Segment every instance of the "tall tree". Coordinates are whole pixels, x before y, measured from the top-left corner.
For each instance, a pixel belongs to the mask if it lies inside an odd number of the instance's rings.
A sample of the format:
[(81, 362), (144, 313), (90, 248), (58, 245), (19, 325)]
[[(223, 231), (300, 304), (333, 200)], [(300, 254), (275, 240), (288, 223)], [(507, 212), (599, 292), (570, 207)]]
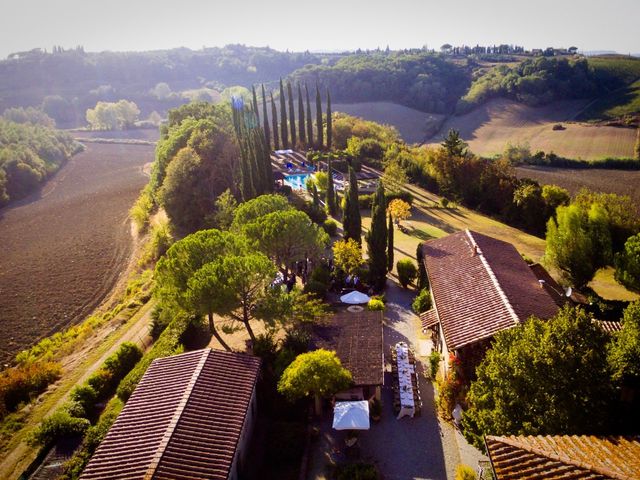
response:
[(282, 79), (280, 79), (280, 110), (281, 122), (280, 127), (281, 133), (282, 145), (284, 149), (288, 149), (290, 145), (289, 143), (288, 130), (288, 125), (286, 107), (286, 102), (283, 84)]
[(332, 216), (336, 216), (336, 203), (333, 178), (331, 161), (331, 156), (329, 156), (327, 163), (327, 176), (326, 203), (326, 209), (328, 214)]
[(154, 277), (157, 283), (154, 293), (163, 304), (176, 307), (190, 314), (204, 315), (208, 318), (210, 331), (225, 349), (231, 350), (215, 327), (213, 303), (217, 286), (200, 276), (198, 281), (192, 279), (201, 268), (210, 263), (217, 261), (225, 255), (240, 255), (248, 252), (250, 248), (246, 239), (240, 235), (216, 230), (201, 230), (186, 237), (174, 243), (160, 260), (156, 266)]
[(260, 120), (258, 106), (257, 97), (255, 87), (255, 85), (252, 85), (252, 100), (253, 110), (259, 124)]
[(203, 284), (207, 285), (206, 293), (210, 294), (211, 309), (214, 313), (230, 318), (243, 324), (253, 342), (256, 338), (250, 323), (259, 304), (266, 299), (267, 288), (275, 276), (276, 269), (272, 262), (264, 254), (252, 252), (241, 255), (224, 255), (216, 261), (204, 265), (189, 281), (189, 286)]
[(268, 151), (271, 151), (271, 132), (268, 118), (267, 109), (266, 97), (265, 93), (264, 84), (262, 84), (261, 87), (262, 98), (263, 116), (263, 126), (265, 138), (265, 144)]
[(604, 211), (598, 204), (593, 204), (590, 210), (586, 212), (577, 205), (572, 204), (566, 207), (558, 207), (555, 218), (548, 219), (547, 228), (545, 257), (549, 263), (558, 269), (566, 280), (579, 289), (584, 287), (593, 277), (598, 269), (606, 264), (611, 255), (611, 242)]
[(307, 145), (312, 148), (314, 144), (313, 135), (313, 130), (312, 115), (310, 107), (310, 99), (307, 85), (305, 82), (306, 106), (306, 115)]
[(325, 231), (313, 223), (306, 213), (293, 209), (278, 211), (259, 217), (244, 226), (242, 231), (251, 240), (255, 241), (258, 249), (270, 257), (287, 274), (288, 269), (294, 262), (308, 258), (318, 258), (329, 242), (329, 238)]
[(321, 349), (301, 354), (287, 367), (278, 383), (278, 391), (292, 401), (302, 398), (311, 394), (315, 396), (316, 415), (321, 413), (321, 398), (330, 396), (349, 387), (352, 382), (352, 374), (343, 367), (335, 352)]
[(359, 207), (357, 178), (355, 170), (349, 165), (349, 188), (345, 200), (345, 205), (343, 217), (343, 235), (344, 239), (352, 239), (361, 245), (361, 216)]
[(483, 435), (529, 435), (590, 434), (605, 433), (611, 426), (611, 401), (614, 397), (606, 351), (603, 347), (607, 342), (606, 335), (582, 309), (565, 307), (553, 318), (546, 320), (531, 318), (519, 326), (498, 332), (482, 363), (476, 368), (477, 378), (472, 384), (467, 399), (469, 407), (464, 414), (463, 421), (465, 437), (477, 446), (483, 445)]
[(459, 131), (452, 129), (450, 129), (447, 135), (444, 139), (441, 145), (446, 151), (450, 156), (462, 157), (466, 155), (468, 146), (460, 137)]
[(271, 102), (272, 120), (274, 147), (275, 150), (279, 150), (280, 148), (279, 136), (278, 131), (277, 112), (273, 96), (273, 92), (270, 92)]
[(332, 116), (331, 105), (330, 91), (327, 88), (327, 149), (331, 151), (332, 145), (332, 121), (331, 114)]
[(626, 242), (623, 250), (619, 252), (615, 255), (615, 279), (629, 289), (640, 293), (640, 232), (639, 234), (629, 237)]
[(291, 140), (291, 144), (294, 149), (297, 144), (297, 136), (295, 120), (295, 115), (293, 95), (292, 88), (290, 80), (287, 84), (287, 91), (289, 111), (289, 119)]
[(316, 118), (317, 140), (316, 145), (319, 150), (323, 149), (324, 142), (323, 129), (323, 119), (322, 112), (321, 97), (319, 87), (316, 82)]
[(622, 325), (622, 330), (615, 333), (613, 338), (608, 347), (608, 354), (609, 362), (611, 366), (614, 380), (622, 382), (625, 386), (637, 389), (640, 388), (640, 301), (635, 301), (626, 307), (623, 314)]
[(380, 181), (373, 199), (371, 214), (371, 227), (366, 236), (367, 245), (370, 281), (371, 285), (377, 290), (382, 290), (385, 284), (387, 269), (387, 235), (386, 212), (386, 204), (383, 184)]
[(387, 235), (387, 271), (390, 272), (392, 271), (394, 263), (394, 237), (393, 218), (390, 212), (388, 216)]
[(305, 118), (305, 114), (302, 95), (300, 84), (298, 82), (297, 86), (298, 94), (298, 128), (300, 144), (306, 147), (307, 143), (306, 139)]

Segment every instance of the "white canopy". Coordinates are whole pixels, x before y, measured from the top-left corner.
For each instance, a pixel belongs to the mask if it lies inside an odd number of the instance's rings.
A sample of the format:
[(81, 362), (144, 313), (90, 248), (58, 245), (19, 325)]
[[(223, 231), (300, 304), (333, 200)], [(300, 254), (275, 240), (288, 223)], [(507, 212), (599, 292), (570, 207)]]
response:
[(282, 150), (275, 150), (274, 154), (290, 154), (294, 153), (293, 150), (289, 149), (284, 149)]
[(341, 302), (349, 304), (361, 304), (370, 302), (370, 297), (365, 294), (358, 291), (354, 291), (340, 297)]
[(352, 401), (336, 402), (334, 409), (333, 428), (337, 430), (367, 430), (370, 428), (369, 415), (369, 405), (368, 401), (364, 400), (362, 401)]

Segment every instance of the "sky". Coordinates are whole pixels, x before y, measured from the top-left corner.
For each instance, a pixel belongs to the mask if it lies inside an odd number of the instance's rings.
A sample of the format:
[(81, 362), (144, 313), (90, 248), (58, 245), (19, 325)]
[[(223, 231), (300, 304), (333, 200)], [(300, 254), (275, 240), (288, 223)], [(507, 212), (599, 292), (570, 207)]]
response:
[(527, 48), (564, 47), (577, 46), (581, 51), (612, 50), (621, 53), (640, 53), (640, 0), (610, 0), (606, 2), (590, 0), (383, 0), (206, 0), (3, 0), (0, 4), (0, 58), (4, 58), (10, 53), (40, 47), (50, 51), (53, 44), (68, 48), (81, 45), (88, 51), (134, 51), (184, 47), (195, 49), (237, 43), (254, 46), (268, 46), (280, 50), (340, 51), (344, 50), (386, 48), (396, 49), (427, 46), (438, 49), (442, 44), (465, 45), (519, 44)]

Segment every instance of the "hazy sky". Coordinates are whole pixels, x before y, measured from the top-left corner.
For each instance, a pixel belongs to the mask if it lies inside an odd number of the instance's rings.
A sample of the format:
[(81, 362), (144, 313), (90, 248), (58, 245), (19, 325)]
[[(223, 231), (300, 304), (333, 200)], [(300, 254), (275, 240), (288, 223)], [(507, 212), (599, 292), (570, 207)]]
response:
[(400, 48), (428, 46), (437, 48), (444, 43), (459, 45), (514, 43), (530, 48), (577, 46), (581, 50), (613, 50), (623, 53), (640, 53), (640, 0), (526, 0), (367, 0), (205, 0), (3, 0), (0, 4), (0, 59), (12, 52), (41, 47), (51, 50), (53, 44), (67, 48), (82, 44), (87, 51), (118, 50), (148, 50), (184, 46), (195, 49), (232, 43), (271, 47), (281, 50), (332, 50), (385, 47)]

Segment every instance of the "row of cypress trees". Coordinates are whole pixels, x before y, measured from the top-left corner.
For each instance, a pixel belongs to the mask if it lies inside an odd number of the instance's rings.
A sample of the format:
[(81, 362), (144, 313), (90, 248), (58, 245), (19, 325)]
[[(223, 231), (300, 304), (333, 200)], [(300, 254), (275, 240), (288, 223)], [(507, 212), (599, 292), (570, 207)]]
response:
[[(387, 220), (387, 207), (384, 186), (380, 180), (373, 200), (371, 214), (371, 227), (366, 236), (368, 254), (369, 274), (370, 283), (375, 290), (379, 291), (384, 288), (387, 272), (392, 270), (394, 257), (393, 220), (390, 213)], [(358, 200), (358, 190), (356, 173), (354, 169), (349, 167), (349, 188), (346, 192), (343, 219), (343, 236), (345, 240), (352, 239), (361, 245), (362, 230), (360, 210)], [(328, 208), (330, 196), (328, 192), (327, 203)], [(333, 186), (329, 179), (329, 185)]]
[(234, 128), (241, 153), (240, 164), (240, 192), (244, 202), (256, 197), (273, 191), (273, 172), (270, 157), (270, 151), (267, 147), (265, 131), (260, 126), (257, 108), (257, 102), (254, 101), (253, 106), (247, 106), (241, 98), (232, 98), (232, 114)]
[[(301, 146), (306, 148), (331, 149), (332, 144), (331, 97), (327, 89), (327, 104), (326, 108), (327, 124), (326, 143), (324, 136), (322, 101), (319, 87), (316, 83), (316, 133), (314, 138), (312, 117), (308, 86), (304, 84), (305, 98), (303, 99), (301, 84), (297, 84), (297, 102), (298, 112), (296, 125), (293, 88), (291, 82), (287, 82), (286, 88), (281, 78), (279, 84), (279, 93), (280, 117), (278, 122), (278, 112), (272, 91), (269, 95), (271, 106), (271, 124), (268, 117), (267, 100), (264, 84), (261, 85), (262, 103), (262, 123), (265, 140), (265, 146), (268, 151), (281, 149), (286, 149)], [(256, 89), (253, 85), (252, 90), (253, 109), (259, 122), (260, 122)]]

